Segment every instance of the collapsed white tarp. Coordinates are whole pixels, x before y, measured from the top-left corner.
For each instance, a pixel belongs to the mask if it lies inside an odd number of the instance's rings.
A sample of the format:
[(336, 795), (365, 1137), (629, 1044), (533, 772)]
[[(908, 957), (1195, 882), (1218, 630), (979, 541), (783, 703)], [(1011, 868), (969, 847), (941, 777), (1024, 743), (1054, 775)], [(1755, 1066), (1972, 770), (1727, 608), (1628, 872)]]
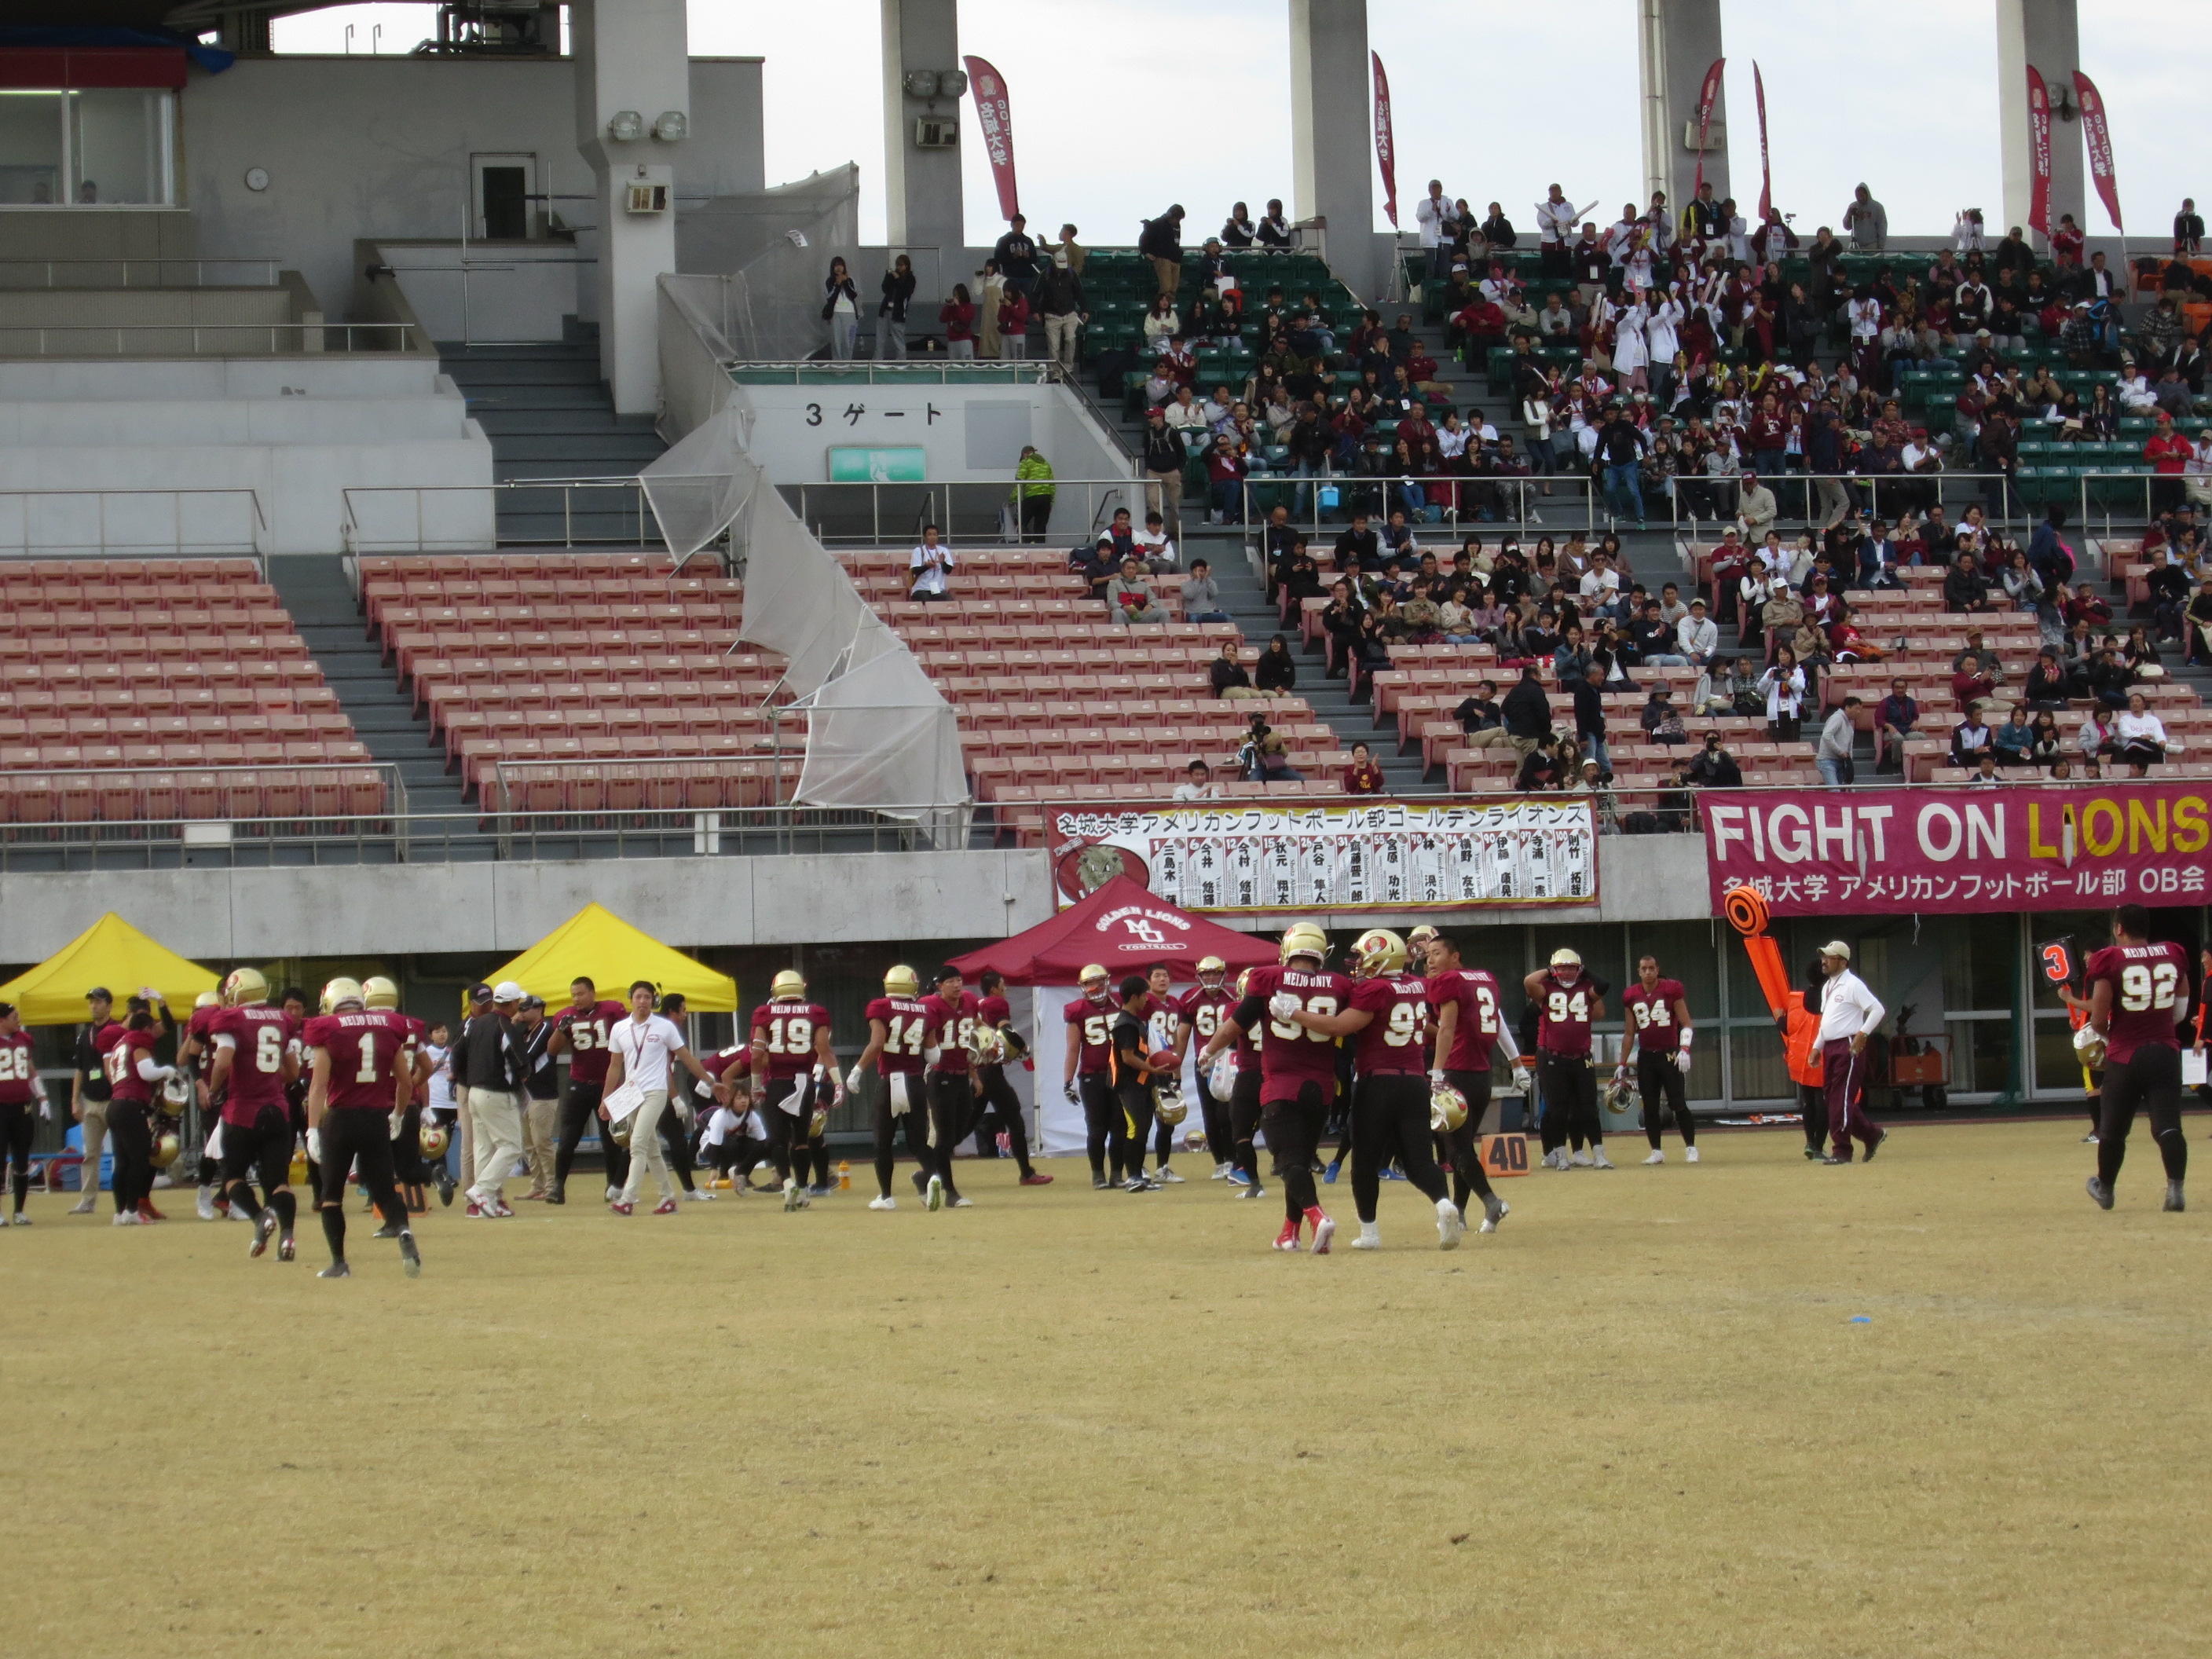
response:
[(679, 562), (697, 552), (726, 532), (744, 508), (747, 495), (755, 491), (761, 475), (744, 455), (746, 410), (731, 400), (641, 471), (640, 483), (666, 544)]
[[(746, 516), (744, 588), (739, 639), (787, 657), (786, 684), (802, 699), (817, 691), (833, 675), (900, 646), (868, 607), (847, 574), (763, 477)], [(758, 477), (758, 471), (747, 460), (742, 465)]]

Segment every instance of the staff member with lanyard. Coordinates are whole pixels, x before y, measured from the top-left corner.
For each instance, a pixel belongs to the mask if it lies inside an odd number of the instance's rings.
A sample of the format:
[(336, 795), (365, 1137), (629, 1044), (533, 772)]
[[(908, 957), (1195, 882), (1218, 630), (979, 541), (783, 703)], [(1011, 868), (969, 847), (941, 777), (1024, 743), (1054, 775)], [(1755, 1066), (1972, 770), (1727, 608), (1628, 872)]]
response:
[(523, 1195), (526, 1200), (543, 1200), (554, 1190), (556, 1157), (558, 1137), (559, 1089), (557, 1061), (549, 1048), (556, 1028), (547, 1020), (544, 1000), (534, 995), (525, 995), (509, 1034), (526, 1103), (520, 1121), (531, 1176), (531, 1188)]
[(106, 1076), (103, 1056), (95, 1043), (104, 1029), (112, 1023), (112, 994), (105, 987), (96, 987), (85, 993), (88, 1021), (78, 1030), (72, 1054), (73, 1079), (71, 1115), (81, 1126), (80, 1199), (70, 1214), (94, 1213), (100, 1188), (99, 1171), (103, 1144), (106, 1139), (112, 1087)]
[(1851, 1163), (1853, 1137), (1864, 1143), (1864, 1160), (1870, 1161), (1887, 1136), (1887, 1130), (1875, 1127), (1864, 1112), (1865, 1045), (1887, 1016), (1884, 1006), (1850, 969), (1851, 951), (1848, 943), (1835, 939), (1820, 949), (1822, 969), (1827, 976), (1820, 994), (1820, 1042), (1832, 1148), (1823, 1164), (1844, 1166)]

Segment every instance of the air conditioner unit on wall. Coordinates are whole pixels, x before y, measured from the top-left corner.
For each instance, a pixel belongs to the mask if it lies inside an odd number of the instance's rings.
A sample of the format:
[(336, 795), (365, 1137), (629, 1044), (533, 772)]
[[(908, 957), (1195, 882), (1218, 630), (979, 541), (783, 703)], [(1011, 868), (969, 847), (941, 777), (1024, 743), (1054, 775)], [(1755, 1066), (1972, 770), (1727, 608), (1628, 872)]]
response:
[[(1727, 139), (1725, 123), (1716, 118), (1706, 135), (1704, 148), (1708, 154), (1725, 149)], [(1699, 125), (1692, 117), (1685, 123), (1683, 143), (1686, 150), (1694, 153), (1699, 149)]]
[(957, 114), (950, 115), (926, 115), (916, 118), (915, 123), (915, 143), (917, 148), (927, 149), (949, 149), (957, 147), (959, 126)]
[(638, 166), (626, 184), (623, 199), (625, 210), (629, 215), (647, 216), (666, 214), (670, 210), (672, 183), (672, 170), (665, 167)]

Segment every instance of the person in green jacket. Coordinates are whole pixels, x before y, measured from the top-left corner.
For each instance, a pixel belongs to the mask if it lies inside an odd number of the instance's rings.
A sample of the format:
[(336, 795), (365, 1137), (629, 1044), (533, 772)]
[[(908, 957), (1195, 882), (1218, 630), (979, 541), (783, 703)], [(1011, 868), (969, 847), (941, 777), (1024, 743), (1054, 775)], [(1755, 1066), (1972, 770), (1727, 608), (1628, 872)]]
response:
[(1017, 482), (1010, 496), (1018, 513), (1021, 537), (1025, 542), (1042, 543), (1045, 538), (1055, 491), (1052, 464), (1033, 446), (1024, 446), (1016, 469)]

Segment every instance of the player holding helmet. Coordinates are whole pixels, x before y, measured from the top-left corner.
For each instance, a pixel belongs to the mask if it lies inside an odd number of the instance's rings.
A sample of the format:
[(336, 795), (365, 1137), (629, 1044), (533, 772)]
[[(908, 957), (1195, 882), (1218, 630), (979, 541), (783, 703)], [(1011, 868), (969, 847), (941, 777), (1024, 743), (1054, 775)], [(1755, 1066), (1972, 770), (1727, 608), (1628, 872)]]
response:
[[(1196, 970), (1197, 986), (1182, 998), (1179, 1006), (1180, 1023), (1176, 1049), (1179, 1059), (1188, 1053), (1194, 1038), (1202, 1046), (1214, 1036), (1223, 1012), (1235, 1006), (1236, 995), (1226, 985), (1226, 964), (1220, 957), (1209, 956), (1200, 959)], [(1212, 1179), (1225, 1180), (1232, 1170), (1233, 1141), (1229, 1120), (1229, 1101), (1213, 1093), (1207, 1068), (1200, 1066), (1195, 1069), (1201, 1123), (1207, 1148), (1216, 1162)]]
[(1352, 981), (1349, 1006), (1330, 1014), (1304, 1007), (1288, 1015), (1291, 1022), (1325, 1038), (1358, 1037), (1354, 1060), (1355, 1084), (1351, 1109), (1353, 1189), (1361, 1229), (1352, 1248), (1370, 1250), (1381, 1248), (1377, 1212), (1382, 1171), (1395, 1156), (1410, 1180), (1433, 1204), (1441, 1249), (1457, 1249), (1466, 1228), (1462, 1213), (1446, 1194), (1446, 1182), (1433, 1158), (1426, 1049), (1427, 990), (1423, 980), (1407, 973), (1407, 951), (1404, 940), (1389, 930), (1374, 928), (1356, 939), (1348, 958)]
[(1501, 1017), (1501, 998), (1496, 979), (1486, 970), (1464, 969), (1457, 940), (1431, 930), (1426, 946), (1426, 990), (1434, 1021), (1435, 1063), (1430, 1082), (1455, 1091), (1464, 1107), (1461, 1122), (1443, 1128), (1454, 1177), (1454, 1200), (1464, 1214), (1470, 1194), (1480, 1196), (1486, 1214), (1479, 1231), (1492, 1233), (1510, 1207), (1493, 1192), (1481, 1163), (1478, 1141), (1492, 1089), (1492, 1050), (1502, 1048), (1510, 1066), (1518, 1058), (1514, 1039)]
[[(1592, 1055), (1595, 1025), (1605, 1018), (1604, 989), (1588, 974), (1577, 952), (1564, 947), (1553, 952), (1547, 969), (1526, 975), (1523, 989), (1538, 1012), (1537, 1057), (1522, 1056), (1518, 1064), (1534, 1066), (1546, 1105), (1541, 1128), (1547, 1165), (1561, 1170), (1573, 1165), (1613, 1169), (1604, 1148)], [(1571, 1138), (1577, 1148), (1570, 1158), (1566, 1145)], [(1585, 1140), (1592, 1149), (1587, 1155), (1578, 1149)]]
[(1324, 967), (1328, 946), (1325, 933), (1313, 923), (1297, 923), (1285, 931), (1279, 946), (1281, 966), (1254, 968), (1246, 979), (1246, 995), (1223, 1021), (1201, 1057), (1202, 1064), (1253, 1030), (1261, 1033), (1261, 1121), (1284, 1189), (1285, 1219), (1273, 1247), (1287, 1251), (1301, 1249), (1301, 1223), (1311, 1224), (1313, 1252), (1328, 1254), (1335, 1224), (1319, 1206), (1312, 1169), (1313, 1153), (1335, 1085), (1335, 1040), (1323, 1032), (1310, 1030), (1293, 1017), (1301, 1012), (1333, 1016), (1347, 1006), (1352, 982)]
[(987, 969), (981, 976), (976, 1021), (978, 1036), (976, 1073), (978, 1103), (983, 1112), (978, 1128), (979, 1146), (984, 1133), (995, 1132), (1006, 1153), (1017, 1162), (1022, 1187), (1051, 1184), (1053, 1176), (1037, 1171), (1031, 1162), (1022, 1103), (1006, 1075), (1006, 1062), (1027, 1058), (1028, 1048), (1015, 1027), (1002, 974)]

